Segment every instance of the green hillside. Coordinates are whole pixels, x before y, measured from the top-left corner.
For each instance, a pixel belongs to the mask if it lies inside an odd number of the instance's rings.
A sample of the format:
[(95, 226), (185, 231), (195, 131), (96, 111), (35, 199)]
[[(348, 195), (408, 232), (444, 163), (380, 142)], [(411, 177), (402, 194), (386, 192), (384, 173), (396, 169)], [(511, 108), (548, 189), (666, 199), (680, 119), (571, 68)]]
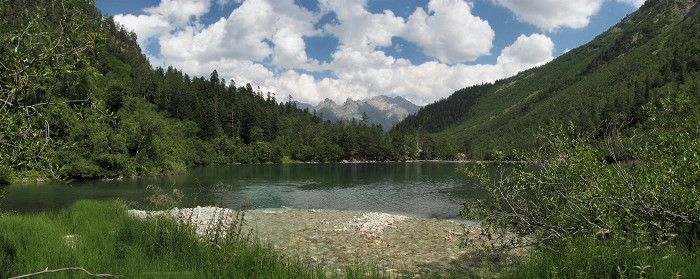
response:
[(395, 132), (390, 135), (382, 134), (382, 126), (360, 121), (326, 122), (310, 111), (297, 108), (291, 96), (283, 96), (288, 102), (279, 102), (274, 93), (255, 90), (252, 84), (237, 85), (235, 81), (221, 79), (214, 68), (208, 77), (190, 76), (175, 68), (153, 68), (137, 43), (136, 34), (119, 25), (112, 17), (102, 14), (90, 0), (61, 1), (45, 0), (0, 1), (0, 184), (30, 178), (38, 180), (61, 180), (166, 174), (180, 172), (193, 165), (243, 163), (278, 163), (284, 160), (321, 162), (351, 160), (449, 159), (456, 153), (452, 147), (425, 134)]
[(646, 119), (642, 106), (651, 101), (656, 101), (672, 92), (683, 91), (697, 99), (700, 95), (700, 16), (696, 11), (699, 2), (686, 0), (648, 0), (639, 10), (629, 15), (622, 21), (588, 43), (564, 54), (543, 66), (524, 71), (513, 77), (490, 84), (462, 89), (450, 97), (427, 106), (422, 110), (399, 125), (403, 129), (420, 129), (436, 132), (438, 137), (447, 139), (475, 158), (489, 158), (491, 150), (533, 150), (537, 145), (534, 135), (543, 127), (556, 123), (574, 123), (578, 132), (591, 131), (615, 123), (626, 123), (630, 128)]

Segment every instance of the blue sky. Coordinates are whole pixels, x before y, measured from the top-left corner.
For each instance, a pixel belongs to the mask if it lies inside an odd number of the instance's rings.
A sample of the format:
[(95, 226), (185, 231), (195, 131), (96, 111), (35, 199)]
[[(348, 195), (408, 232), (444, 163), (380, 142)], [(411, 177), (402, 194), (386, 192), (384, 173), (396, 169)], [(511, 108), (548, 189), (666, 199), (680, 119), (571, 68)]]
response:
[(154, 66), (174, 66), (191, 75), (208, 76), (215, 68), (221, 78), (235, 81), (238, 86), (248, 83), (274, 93), (283, 101), (290, 94), (295, 100), (315, 104), (327, 97), (341, 103), (347, 98), (360, 99), (379, 95), (402, 96), (415, 103), (423, 105), (448, 96), (457, 89), (511, 76), (522, 70), (544, 64), (567, 51), (586, 43), (618, 22), (643, 4), (641, 0), (364, 0), (97, 0), (97, 7), (137, 34), (141, 46)]

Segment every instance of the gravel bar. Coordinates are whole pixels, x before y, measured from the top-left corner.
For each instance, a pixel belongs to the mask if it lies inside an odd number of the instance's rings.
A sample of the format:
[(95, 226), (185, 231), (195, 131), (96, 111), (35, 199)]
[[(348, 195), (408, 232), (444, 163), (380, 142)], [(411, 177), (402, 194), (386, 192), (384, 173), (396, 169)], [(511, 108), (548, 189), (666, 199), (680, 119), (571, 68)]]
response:
[[(440, 275), (455, 274), (473, 274), (480, 261), (473, 257), (466, 248), (460, 248), (459, 244), (466, 232), (480, 230), (476, 225), (460, 220), (446, 220), (430, 218), (417, 218), (383, 213), (313, 209), (308, 210), (283, 208), (246, 210), (243, 231), (252, 230), (261, 240), (271, 243), (274, 248), (286, 255), (299, 256), (309, 262), (323, 267), (329, 273), (342, 274), (344, 267), (350, 265), (376, 266), (388, 273), (397, 275), (409, 273), (417, 274), (436, 273)], [(143, 218), (164, 214), (175, 216), (185, 222), (193, 224), (200, 235), (205, 235), (212, 224), (235, 220), (236, 211), (217, 207), (198, 207), (194, 208), (173, 209), (168, 211), (151, 211), (129, 210), (132, 216)]]

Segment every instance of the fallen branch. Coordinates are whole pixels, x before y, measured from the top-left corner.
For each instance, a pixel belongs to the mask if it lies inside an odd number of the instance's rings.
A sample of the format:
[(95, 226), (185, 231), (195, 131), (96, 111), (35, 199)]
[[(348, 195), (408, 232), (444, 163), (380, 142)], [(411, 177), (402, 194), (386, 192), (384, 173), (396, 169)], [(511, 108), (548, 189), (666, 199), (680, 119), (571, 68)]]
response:
[(95, 274), (91, 273), (85, 269), (83, 268), (78, 267), (70, 268), (64, 268), (52, 270), (49, 270), (48, 267), (44, 270), (39, 272), (19, 276), (10, 278), (8, 279), (13, 279), (26, 278), (42, 274), (48, 273), (52, 273), (64, 271), (74, 270), (78, 270), (82, 271), (91, 276), (96, 277), (108, 277), (119, 278), (119, 277), (114, 275), (108, 274)]

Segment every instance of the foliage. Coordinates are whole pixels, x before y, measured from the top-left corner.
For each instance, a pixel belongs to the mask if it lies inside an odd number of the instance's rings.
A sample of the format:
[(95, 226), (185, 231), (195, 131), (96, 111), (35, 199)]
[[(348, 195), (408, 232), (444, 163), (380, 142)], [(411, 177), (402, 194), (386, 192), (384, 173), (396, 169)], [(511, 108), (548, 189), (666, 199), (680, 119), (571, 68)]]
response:
[(409, 115), (402, 121), (395, 126), (405, 129), (413, 128), (414, 129), (424, 129), (430, 133), (436, 133), (471, 116), (470, 109), (476, 102), (482, 96), (494, 85), (489, 83), (467, 87), (456, 91), (446, 98), (427, 105), (415, 114)]
[(0, 187), (4, 185), (6, 185), (10, 183), (10, 169), (7, 167), (1, 164), (0, 165)]
[(700, 244), (697, 239), (691, 240), (687, 243), (672, 243), (661, 245), (652, 245), (627, 238), (599, 238), (580, 236), (569, 241), (557, 244), (553, 250), (543, 249), (532, 252), (527, 262), (505, 277), (510, 278), (686, 278), (693, 277), (700, 273), (700, 258), (697, 252), (700, 248)]
[[(0, 58), (2, 74), (0, 82), (0, 164), (9, 168), (13, 176), (34, 173), (56, 180), (152, 175), (181, 172), (189, 166), (205, 164), (254, 163), (280, 163), (284, 157), (300, 161), (376, 161), (418, 159), (446, 159), (454, 156), (454, 148), (426, 135), (420, 135), (419, 139), (403, 136), (401, 131), (385, 136), (381, 126), (356, 121), (331, 123), (296, 107), (289, 97), (288, 103), (278, 103), (273, 93), (255, 90), (251, 84), (238, 87), (235, 82), (220, 79), (215, 69), (209, 77), (191, 77), (172, 67), (153, 69), (137, 44), (136, 35), (114, 21), (113, 17), (102, 15), (89, 0), (64, 1), (33, 0), (29, 1), (3, 1), (0, 19)], [(399, 152), (407, 146), (416, 147), (413, 152)], [(425, 147), (413, 142), (429, 142)]]
[[(1, 200), (5, 198), (6, 193), (6, 189), (5, 186), (1, 185), (0, 186), (0, 206), (2, 205), (2, 201)], [(1, 207), (0, 208), (0, 217), (2, 217), (4, 212), (3, 211)]]
[(475, 169), (466, 170), (467, 174), (478, 178), (490, 195), (491, 200), (465, 204), (463, 215), (467, 218), (481, 221), (485, 226), (482, 237), (512, 233), (526, 237), (512, 237), (500, 238), (498, 245), (506, 249), (530, 245), (547, 245), (560, 241), (568, 241), (578, 236), (611, 236), (638, 235), (645, 236), (647, 241), (658, 242), (678, 236), (700, 236), (700, 196), (698, 190), (700, 175), (697, 171), (700, 164), (700, 114), (697, 105), (686, 96), (680, 94), (663, 99), (658, 107), (652, 104), (648, 108), (650, 115), (648, 125), (654, 128), (640, 130), (630, 138), (631, 146), (627, 146), (637, 160), (629, 162), (618, 161), (611, 141), (623, 141), (612, 134), (607, 137), (605, 142), (613, 159), (612, 164), (605, 160), (606, 156), (594, 146), (595, 141), (575, 133), (572, 127), (565, 129), (561, 127), (544, 132), (540, 137), (544, 142), (543, 147), (523, 164), (507, 164), (500, 155), (495, 164), (496, 170), (489, 172), (489, 166), (483, 163)]
[[(101, 41), (95, 22), (89, 20), (89, 14), (95, 10), (92, 2), (83, 0), (69, 1), (36, 1), (0, 1), (0, 71), (0, 163), (11, 168), (27, 168), (41, 169), (53, 175), (56, 167), (50, 163), (51, 149), (60, 146), (60, 142), (52, 138), (52, 128), (44, 112), (45, 107), (57, 104), (68, 104), (79, 105), (89, 100), (89, 57)], [(50, 9), (42, 8), (49, 6), (55, 7)]]
[(146, 190), (151, 190), (153, 193), (145, 199), (154, 209), (169, 209), (173, 208), (181, 202), (184, 194), (178, 189), (173, 187), (174, 181), (171, 182), (172, 193), (163, 192), (165, 191), (161, 187), (154, 185), (148, 185)]

